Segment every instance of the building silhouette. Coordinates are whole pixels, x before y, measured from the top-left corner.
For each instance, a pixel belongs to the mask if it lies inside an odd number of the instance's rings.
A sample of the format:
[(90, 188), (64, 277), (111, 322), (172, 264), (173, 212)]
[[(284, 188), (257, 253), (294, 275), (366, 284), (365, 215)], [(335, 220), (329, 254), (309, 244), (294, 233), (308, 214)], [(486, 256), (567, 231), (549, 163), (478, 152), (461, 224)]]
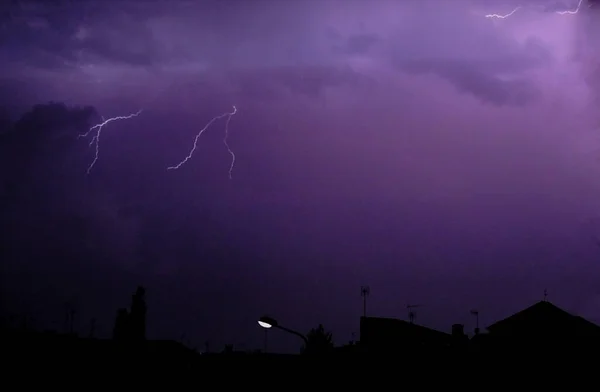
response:
[(115, 323), (113, 331), (113, 339), (115, 340), (122, 341), (127, 340), (129, 336), (128, 325), (129, 312), (124, 308), (120, 308), (117, 312)]
[(548, 301), (541, 301), (529, 307), (491, 325), (486, 328), (491, 335), (500, 337), (509, 336), (515, 338), (537, 339), (540, 338), (545, 339), (550, 338), (569, 337), (598, 336), (600, 333), (600, 326), (592, 323), (579, 316), (573, 315), (560, 308)]
[(427, 352), (462, 349), (490, 354), (507, 351), (518, 352), (532, 352), (553, 351), (557, 349), (594, 350), (600, 347), (600, 326), (580, 317), (571, 314), (551, 303), (544, 300), (488, 326), (487, 333), (476, 333), (470, 339), (464, 331), (464, 325), (454, 324), (449, 334), (400, 319), (372, 317), (360, 317), (360, 351), (372, 353), (393, 352)]
[(361, 350), (377, 353), (382, 352), (390, 352), (409, 349), (414, 350), (420, 350), (435, 349), (449, 346), (452, 341), (452, 335), (403, 320), (391, 318), (371, 317), (361, 317), (360, 322), (360, 342)]
[[(363, 357), (369, 359), (370, 355), (400, 359), (418, 357), (427, 361), (439, 358), (468, 359), (490, 363), (498, 358), (517, 358), (523, 354), (529, 358), (562, 358), (566, 351), (570, 358), (578, 354), (594, 355), (600, 347), (600, 326), (582, 318), (569, 313), (553, 304), (544, 300), (490, 325), (469, 339), (462, 324), (454, 324), (446, 332), (433, 329), (408, 321), (392, 318), (360, 317), (360, 341), (334, 348), (331, 336), (321, 325), (313, 330), (318, 338), (315, 354), (328, 354), (331, 358)], [(233, 345), (227, 345), (222, 352), (200, 353), (175, 341), (145, 340), (146, 314), (145, 291), (141, 286), (133, 293), (131, 309), (119, 309), (115, 322), (114, 339), (83, 338), (68, 334), (46, 333), (17, 328), (5, 328), (0, 335), (0, 340), (6, 353), (16, 358), (25, 358), (29, 367), (47, 367), (53, 364), (72, 367), (96, 365), (105, 371), (116, 370), (128, 370), (132, 365), (147, 372), (171, 370), (175, 372), (200, 368), (207, 362), (217, 362), (221, 359), (239, 359), (277, 364), (285, 360), (300, 360), (322, 355), (286, 355), (234, 349)], [(67, 360), (56, 361), (57, 356)]]
[(492, 324), (486, 328), (489, 333), (476, 336), (473, 341), (478, 343), (481, 349), (489, 351), (507, 350), (535, 351), (561, 349), (587, 350), (598, 347), (600, 342), (600, 327), (582, 317), (573, 315), (551, 303), (547, 301), (541, 301), (508, 317)]

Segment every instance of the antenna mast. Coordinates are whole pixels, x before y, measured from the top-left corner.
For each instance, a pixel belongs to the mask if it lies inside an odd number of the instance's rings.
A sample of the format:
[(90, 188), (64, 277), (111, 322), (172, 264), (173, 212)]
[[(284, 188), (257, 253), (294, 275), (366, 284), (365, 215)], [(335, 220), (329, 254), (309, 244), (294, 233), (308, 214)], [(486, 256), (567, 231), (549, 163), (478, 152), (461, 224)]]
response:
[(70, 309), (69, 329), (69, 334), (73, 334), (74, 332), (74, 327), (75, 317), (77, 313), (77, 311), (73, 308)]
[(419, 307), (422, 305), (414, 305), (408, 304), (407, 306), (409, 322), (412, 324), (413, 324), (416, 317), (416, 312), (414, 309)]
[(471, 315), (473, 315), (476, 319), (476, 323), (475, 334), (478, 334), (480, 329), (479, 328), (479, 311), (475, 309), (474, 309), (470, 311)]
[(363, 317), (367, 317), (367, 298), (370, 294), (370, 287), (368, 286), (361, 286), (361, 297), (363, 297)]
[(65, 303), (65, 311), (64, 316), (65, 314), (64, 325), (64, 333), (68, 333), (69, 332), (69, 328), (70, 310), (70, 305), (69, 303)]
[(95, 337), (96, 325), (96, 319), (94, 318), (93, 317), (90, 321), (90, 325), (89, 338), (93, 338)]
[(70, 334), (72, 334), (74, 329), (74, 320), (76, 312), (76, 311), (72, 303), (68, 302), (65, 305), (65, 326), (64, 324), (65, 333)]

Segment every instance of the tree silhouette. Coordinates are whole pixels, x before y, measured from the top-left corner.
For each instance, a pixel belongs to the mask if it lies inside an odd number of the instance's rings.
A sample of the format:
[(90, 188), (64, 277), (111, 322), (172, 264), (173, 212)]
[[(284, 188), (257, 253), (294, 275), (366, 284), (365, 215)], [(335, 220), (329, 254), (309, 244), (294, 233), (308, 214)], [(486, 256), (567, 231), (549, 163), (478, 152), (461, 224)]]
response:
[(145, 340), (146, 336), (146, 316), (147, 308), (145, 300), (145, 288), (140, 285), (132, 296), (131, 310), (129, 310), (122, 308), (118, 310), (113, 331), (113, 339), (118, 340)]
[(114, 327), (113, 332), (113, 339), (122, 341), (128, 339), (128, 324), (129, 314), (126, 308), (123, 308), (118, 309)]
[(144, 340), (146, 337), (146, 316), (147, 308), (145, 300), (145, 287), (139, 286), (132, 298), (131, 308), (129, 317), (131, 337), (135, 340)]
[(307, 344), (303, 348), (302, 353), (312, 355), (317, 355), (324, 354), (332, 352), (334, 346), (333, 342), (332, 333), (325, 330), (323, 325), (319, 323), (319, 326), (310, 330), (306, 337), (307, 339)]

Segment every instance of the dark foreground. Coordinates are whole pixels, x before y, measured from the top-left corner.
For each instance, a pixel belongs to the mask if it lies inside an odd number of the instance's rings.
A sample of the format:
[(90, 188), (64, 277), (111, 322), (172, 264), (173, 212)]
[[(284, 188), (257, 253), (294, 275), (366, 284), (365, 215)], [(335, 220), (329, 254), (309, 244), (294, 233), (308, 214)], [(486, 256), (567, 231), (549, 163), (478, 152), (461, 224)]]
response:
[(523, 365), (575, 362), (584, 357), (597, 357), (596, 346), (573, 349), (563, 345), (557, 346), (541, 343), (525, 348), (521, 345), (499, 344), (485, 349), (470, 347), (457, 347), (440, 350), (420, 350), (416, 348), (375, 353), (362, 351), (358, 346), (353, 349), (339, 350), (329, 354), (317, 356), (244, 353), (201, 354), (173, 341), (146, 341), (125, 343), (111, 340), (77, 338), (76, 336), (6, 331), (2, 334), (1, 349), (3, 368), (8, 376), (25, 375), (32, 381), (49, 377), (82, 377), (86, 374), (94, 374), (94, 379), (134, 378), (148, 382), (154, 379), (180, 380), (199, 377), (225, 383), (247, 382), (253, 384), (268, 376), (275, 375), (283, 377), (281, 371), (303, 380), (325, 377), (332, 377), (344, 382), (363, 380), (371, 374), (380, 373), (384, 377), (401, 377), (411, 369), (428, 370), (435, 373), (456, 369), (469, 373), (477, 367), (485, 372)]

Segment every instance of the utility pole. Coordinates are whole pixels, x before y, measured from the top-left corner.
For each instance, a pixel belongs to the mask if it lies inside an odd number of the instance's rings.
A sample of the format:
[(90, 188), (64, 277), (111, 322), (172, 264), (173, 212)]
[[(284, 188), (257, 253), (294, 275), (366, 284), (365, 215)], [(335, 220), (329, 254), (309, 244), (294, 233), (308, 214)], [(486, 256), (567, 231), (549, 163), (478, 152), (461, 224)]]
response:
[(64, 329), (64, 333), (69, 333), (70, 320), (71, 306), (69, 303), (65, 303), (65, 312)]
[(542, 294), (544, 294), (543, 299), (544, 297), (543, 301), (545, 302), (547, 301), (547, 297), (548, 293), (547, 294), (547, 289), (544, 289), (544, 293)]
[(69, 328), (69, 333), (72, 334), (74, 333), (74, 321), (76, 313), (77, 313), (75, 309), (71, 307), (70, 312), (70, 318), (69, 323), (70, 321)]
[(268, 344), (268, 328), (263, 328), (264, 330), (264, 346), (263, 353), (266, 354), (267, 354)]
[(93, 339), (95, 335), (96, 323), (96, 319), (94, 318), (92, 318), (90, 322), (90, 327), (89, 338)]
[(370, 287), (368, 286), (361, 286), (361, 295), (363, 298), (363, 317), (367, 317), (367, 298), (370, 294)]

